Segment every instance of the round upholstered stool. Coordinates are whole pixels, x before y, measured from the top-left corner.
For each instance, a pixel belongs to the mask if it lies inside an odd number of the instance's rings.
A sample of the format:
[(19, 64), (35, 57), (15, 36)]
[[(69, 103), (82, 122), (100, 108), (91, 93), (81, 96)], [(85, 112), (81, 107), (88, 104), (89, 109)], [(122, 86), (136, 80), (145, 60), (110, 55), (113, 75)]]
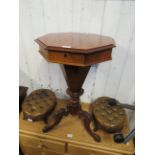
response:
[(30, 95), (26, 97), (22, 106), (22, 108), (24, 119), (28, 119), (34, 121), (43, 119), (46, 123), (47, 122), (47, 118), (50, 114), (55, 108), (56, 104), (56, 99), (55, 95), (51, 90), (45, 89), (40, 89), (33, 91)]
[(117, 104), (118, 101), (112, 98), (106, 97), (100, 97), (93, 103), (91, 109), (92, 109), (92, 113), (94, 120), (95, 130), (98, 130), (100, 128), (106, 131), (111, 133), (120, 132), (122, 129), (123, 128), (126, 116), (125, 114), (125, 110)]

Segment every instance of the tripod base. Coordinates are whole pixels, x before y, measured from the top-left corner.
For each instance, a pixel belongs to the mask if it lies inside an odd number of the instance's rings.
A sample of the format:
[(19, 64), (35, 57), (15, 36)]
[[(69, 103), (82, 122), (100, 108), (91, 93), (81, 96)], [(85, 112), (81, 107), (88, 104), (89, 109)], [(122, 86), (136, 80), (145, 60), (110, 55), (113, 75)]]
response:
[(73, 111), (75, 112), (76, 110), (76, 115), (80, 116), (79, 117), (83, 122), (84, 126), (86, 130), (89, 134), (91, 136), (92, 136), (95, 141), (100, 142), (101, 138), (91, 130), (90, 125), (90, 124), (92, 120), (91, 116), (90, 115), (87, 111), (83, 111), (80, 106), (80, 104), (78, 105), (74, 105), (74, 106), (69, 104), (68, 106), (67, 104), (67, 107), (59, 109), (55, 114), (53, 118), (53, 122), (47, 125), (43, 128), (43, 132), (47, 132), (52, 129), (61, 122), (61, 121), (63, 117), (63, 116), (67, 116), (68, 114), (72, 114), (73, 116)]

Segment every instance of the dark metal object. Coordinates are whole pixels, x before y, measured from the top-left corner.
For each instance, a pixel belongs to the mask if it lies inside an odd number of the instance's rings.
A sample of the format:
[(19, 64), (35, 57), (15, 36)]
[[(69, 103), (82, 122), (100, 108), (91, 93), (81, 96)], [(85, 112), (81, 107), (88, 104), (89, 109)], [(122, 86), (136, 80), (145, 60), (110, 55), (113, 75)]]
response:
[(123, 143), (124, 142), (124, 138), (123, 134), (119, 133), (114, 134), (114, 138), (113, 136), (115, 142), (118, 143)]
[(124, 143), (126, 143), (131, 140), (131, 139), (135, 137), (135, 129), (133, 129), (124, 139)]
[(116, 143), (127, 143), (132, 139), (135, 137), (135, 129), (133, 129), (126, 137), (122, 136), (124, 135), (120, 133), (114, 134), (114, 137), (113, 138)]

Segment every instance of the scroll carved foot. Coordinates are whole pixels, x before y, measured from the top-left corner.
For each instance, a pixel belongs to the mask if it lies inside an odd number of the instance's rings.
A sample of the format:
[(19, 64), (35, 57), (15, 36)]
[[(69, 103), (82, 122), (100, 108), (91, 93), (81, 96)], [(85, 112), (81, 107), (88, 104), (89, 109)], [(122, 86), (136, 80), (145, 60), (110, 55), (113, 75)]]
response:
[(84, 111), (81, 110), (79, 113), (79, 117), (83, 120), (84, 126), (87, 131), (90, 135), (91, 136), (92, 136), (95, 141), (100, 142), (101, 140), (100, 136), (99, 136), (92, 131), (90, 127), (90, 124), (92, 120), (88, 112)]
[(59, 124), (61, 120), (63, 117), (63, 116), (67, 116), (68, 114), (68, 110), (67, 112), (66, 108), (63, 108), (61, 109), (55, 113), (54, 118), (53, 116), (54, 122), (51, 123), (45, 126), (42, 131), (45, 132), (47, 132), (52, 129), (58, 124)]

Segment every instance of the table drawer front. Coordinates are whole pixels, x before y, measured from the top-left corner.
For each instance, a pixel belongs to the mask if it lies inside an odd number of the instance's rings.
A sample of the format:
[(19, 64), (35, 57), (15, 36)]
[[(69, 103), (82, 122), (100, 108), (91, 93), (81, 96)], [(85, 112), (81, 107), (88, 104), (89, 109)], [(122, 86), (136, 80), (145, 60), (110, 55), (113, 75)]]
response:
[(72, 155), (122, 155), (122, 154), (110, 152), (101, 150), (93, 149), (87, 148), (89, 147), (84, 147), (76, 145), (74, 145), (70, 144), (68, 148), (68, 153)]
[(22, 146), (21, 144), (22, 151), (24, 155), (42, 155), (42, 153), (41, 149), (36, 148), (28, 146)]
[(25, 147), (22, 147), (22, 152), (23, 150), (24, 155), (64, 155), (64, 153), (58, 153), (47, 150), (42, 150), (40, 149), (27, 146), (23, 146)]
[(84, 64), (84, 55), (76, 53), (61, 52), (59, 51), (60, 52), (56, 51), (50, 51), (46, 50), (41, 47), (40, 46), (40, 50), (39, 51), (42, 56), (50, 62), (52, 62), (64, 64)]
[[(64, 153), (60, 153), (49, 151), (45, 150), (47, 151), (43, 151), (42, 154), (43, 155), (67, 155)], [(37, 155), (38, 155), (38, 154), (37, 153)]]
[(50, 150), (54, 152), (63, 153), (65, 152), (65, 143), (63, 143), (55, 141), (49, 140), (45, 140), (40, 138), (36, 138), (31, 136), (20, 135), (20, 144), (22, 144), (24, 146), (28, 146), (40, 149), (41, 148), (43, 150)]
[(84, 56), (80, 54), (76, 54), (64, 52), (58, 52), (52, 51), (47, 54), (49, 54), (48, 57), (50, 61), (59, 63), (68, 64), (76, 64), (74, 63), (79, 64), (84, 63)]

